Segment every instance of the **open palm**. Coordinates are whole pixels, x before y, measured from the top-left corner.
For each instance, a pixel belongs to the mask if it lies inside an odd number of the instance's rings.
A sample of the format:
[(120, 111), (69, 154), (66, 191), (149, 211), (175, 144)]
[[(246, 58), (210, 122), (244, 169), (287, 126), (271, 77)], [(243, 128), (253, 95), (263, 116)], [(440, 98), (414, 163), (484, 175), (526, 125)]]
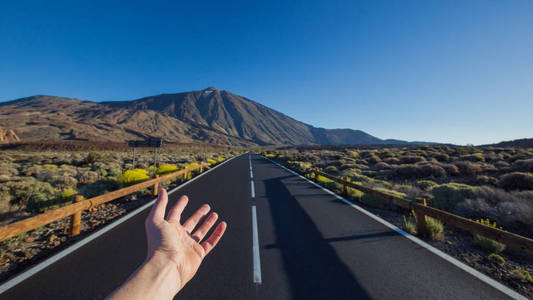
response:
[(145, 227), (147, 235), (148, 249), (148, 257), (159, 256), (163, 257), (169, 264), (174, 264), (177, 269), (180, 278), (176, 278), (176, 289), (179, 290), (192, 278), (197, 271), (203, 259), (216, 245), (224, 233), (227, 226), (225, 222), (220, 222), (208, 238), (202, 241), (210, 229), (218, 219), (218, 215), (213, 212), (206, 217), (202, 224), (197, 227), (198, 223), (210, 212), (210, 208), (206, 203), (201, 207), (189, 218), (182, 225), (180, 222), (181, 215), (188, 202), (188, 196), (182, 196), (178, 201), (171, 209), (165, 219), (165, 210), (168, 203), (168, 196), (166, 190), (161, 188), (157, 202), (154, 205), (145, 223)]

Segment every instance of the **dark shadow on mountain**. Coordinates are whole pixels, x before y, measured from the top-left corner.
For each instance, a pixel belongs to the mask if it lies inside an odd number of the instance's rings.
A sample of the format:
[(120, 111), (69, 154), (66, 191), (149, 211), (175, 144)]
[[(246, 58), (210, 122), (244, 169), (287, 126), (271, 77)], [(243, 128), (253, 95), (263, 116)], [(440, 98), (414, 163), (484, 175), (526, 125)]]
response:
[(347, 266), (342, 262), (328, 242), (323, 237), (314, 223), (297, 201), (290, 193), (279, 178), (264, 180), (266, 196), (270, 204), (276, 237), (276, 244), (281, 252), (285, 270), (288, 277), (292, 295), (294, 299), (371, 299)]

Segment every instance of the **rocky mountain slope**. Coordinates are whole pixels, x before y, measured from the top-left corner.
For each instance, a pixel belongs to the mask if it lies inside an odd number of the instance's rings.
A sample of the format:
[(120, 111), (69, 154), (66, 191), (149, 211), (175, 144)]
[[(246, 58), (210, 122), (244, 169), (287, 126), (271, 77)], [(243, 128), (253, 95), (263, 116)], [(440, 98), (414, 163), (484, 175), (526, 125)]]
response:
[(20, 141), (20, 138), (15, 134), (13, 130), (1, 127), (0, 128), (0, 143), (9, 143), (16, 142)]
[(0, 103), (0, 126), (7, 126), (14, 129), (18, 136), (26, 141), (68, 140), (111, 141), (121, 141), (135, 139), (141, 139), (152, 136), (160, 136), (170, 142), (189, 142), (200, 141), (223, 145), (338, 144), (381, 144), (386, 142), (359, 130), (317, 128), (293, 119), (279, 112), (251, 100), (226, 91), (213, 88), (203, 90), (173, 94), (163, 94), (130, 101), (91, 102), (68, 98), (41, 95)]

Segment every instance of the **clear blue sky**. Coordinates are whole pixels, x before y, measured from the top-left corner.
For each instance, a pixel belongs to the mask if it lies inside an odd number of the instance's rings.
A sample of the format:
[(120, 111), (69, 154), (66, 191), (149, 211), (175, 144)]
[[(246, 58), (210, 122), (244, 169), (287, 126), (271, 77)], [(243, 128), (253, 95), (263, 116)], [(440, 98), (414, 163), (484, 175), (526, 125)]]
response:
[(533, 136), (533, 1), (422, 1), (266, 1), (216, 2), (181, 1), (1, 1), (0, 6), (0, 101), (38, 94), (56, 95), (97, 101), (133, 99), (155, 94), (188, 91), (213, 86), (250, 98), (299, 120), (319, 127), (360, 129), (381, 138), (479, 144)]

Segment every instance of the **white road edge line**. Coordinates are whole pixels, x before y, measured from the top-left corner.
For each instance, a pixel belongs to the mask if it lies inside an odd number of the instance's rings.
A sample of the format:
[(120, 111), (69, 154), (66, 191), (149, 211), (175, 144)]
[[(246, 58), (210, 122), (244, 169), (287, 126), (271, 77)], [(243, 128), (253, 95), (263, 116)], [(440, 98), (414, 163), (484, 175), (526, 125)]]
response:
[(253, 180), (249, 181), (251, 182), (251, 197), (254, 198), (255, 198), (255, 193), (254, 184)]
[(266, 157), (262, 156), (263, 158), (297, 176), (312, 184), (342, 201), (350, 206), (389, 228), (422, 247), (452, 264), (496, 289), (514, 299), (523, 300), (529, 300), (526, 297), (493, 279), (465, 264), (414, 236), (402, 230), (396, 226), (353, 203), (340, 196), (305, 177)]
[[(72, 245), (20, 274), (0, 285), (0, 294), (1, 294), (42, 270), (85, 245), (107, 232), (133, 217), (154, 204), (157, 198), (156, 198), (151, 201), (131, 212), (114, 222)], [(231, 158), (201, 174), (184, 183), (168, 192), (169, 195), (178, 190), (215, 169), (236, 158), (242, 155), (238, 155)]]
[(257, 220), (256, 207), (254, 204), (251, 208), (252, 212), (252, 223), (253, 243), (252, 247), (253, 253), (253, 282), (258, 284), (262, 284), (261, 269), (260, 257), (259, 248), (259, 244), (258, 233)]

